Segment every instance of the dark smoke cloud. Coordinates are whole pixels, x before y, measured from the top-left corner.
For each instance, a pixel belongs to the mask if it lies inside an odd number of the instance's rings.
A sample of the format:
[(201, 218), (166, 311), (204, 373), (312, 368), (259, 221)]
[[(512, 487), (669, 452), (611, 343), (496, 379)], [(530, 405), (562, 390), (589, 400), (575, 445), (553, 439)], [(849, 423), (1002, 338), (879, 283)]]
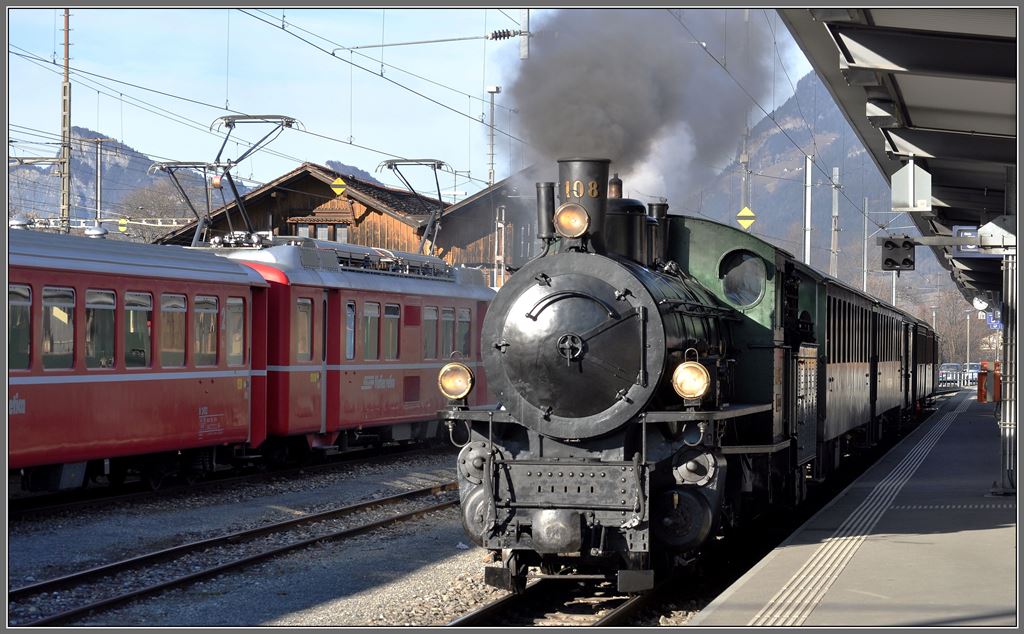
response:
[[(613, 170), (634, 177), (634, 187), (662, 188), (650, 193), (678, 198), (687, 183), (700, 182), (734, 155), (753, 104), (722, 69), (667, 10), (589, 10), (561, 10), (542, 23), (532, 25), (530, 59), (522, 61), (509, 91), (520, 114), (524, 137), (536, 150), (535, 162), (573, 155), (609, 157), (613, 160)], [(743, 10), (696, 9), (679, 12), (684, 23), (759, 101), (770, 88), (772, 73), (772, 37), (761, 10), (750, 10), (745, 23)]]

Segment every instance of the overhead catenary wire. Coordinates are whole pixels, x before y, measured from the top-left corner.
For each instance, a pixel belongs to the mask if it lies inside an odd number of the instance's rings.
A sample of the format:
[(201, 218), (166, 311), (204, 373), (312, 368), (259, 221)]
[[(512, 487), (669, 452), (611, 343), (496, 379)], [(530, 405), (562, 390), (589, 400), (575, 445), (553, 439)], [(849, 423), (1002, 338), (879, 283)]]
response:
[[(384, 67), (423, 81), (435, 86), (481, 102), (486, 102), (485, 98), (458, 89), (392, 64), (384, 63)], [(379, 60), (344, 46), (337, 42), (290, 22), (284, 21), (287, 26), (300, 31), (330, 45), (336, 49), (343, 49), (360, 56), (367, 60), (377, 62)], [(499, 104), (495, 104), (498, 109), (512, 110), (512, 108)], [(266, 11), (257, 8), (251, 10), (270, 16)], [(354, 62), (349, 68), (355, 67)]]
[[(806, 157), (810, 157), (792, 137), (770, 114), (739, 80), (732, 73), (726, 66), (723, 61), (718, 59), (706, 46), (701, 46), (704, 51), (732, 80), (748, 98), (763, 114), (768, 119), (777, 127), (787, 140)], [(694, 41), (698, 39), (676, 10), (666, 9)], [(867, 213), (852, 201), (842, 188), (838, 188), (839, 192), (848, 202), (871, 222), (881, 229), (883, 225), (870, 218)], [(830, 174), (812, 158), (811, 163), (823, 174), (825, 178), (833, 187), (837, 187)]]
[[(211, 103), (196, 99), (173, 94), (157, 89), (72, 67), (73, 74), (95, 77), (159, 95), (223, 112), (225, 108)], [(380, 149), (309, 130), (293, 128), (294, 132), (308, 135), (372, 152), (389, 158), (403, 159), (407, 157)], [(9, 51), (14, 55), (31, 62), (51, 72), (60, 72), (48, 67), (49, 61), (15, 45), (9, 45), (23, 52)], [(184, 119), (193, 127), (205, 133), (212, 134), (205, 125), (149, 103), (136, 97), (129, 98)], [(267, 153), (301, 164), (305, 160), (270, 149), (265, 149)], [(233, 109), (226, 109), (230, 113), (245, 115), (249, 113)], [(125, 95), (119, 92), (118, 96), (123, 107)], [(485, 179), (473, 178), (476, 183), (486, 184)], [(128, 104), (146, 110), (144, 107), (130, 103)], [(123, 137), (123, 109), (122, 111), (122, 139)], [(105, 88), (102, 83), (94, 82)]]
[[(467, 117), (486, 127), (495, 129), (495, 133), (508, 136), (519, 142), (531, 147), (525, 140), (511, 135), (506, 131), (502, 131), (483, 120), (478, 120), (445, 103), (407, 86), (386, 76), (378, 74), (371, 69), (337, 56), (330, 51), (305, 38), (304, 38), (289, 30), (282, 31), (335, 59), (371, 74), (404, 90), (420, 97), (461, 117)], [(237, 10), (276, 29), (281, 30), (279, 26), (267, 20), (244, 9)], [(338, 49), (346, 49), (343, 45)]]

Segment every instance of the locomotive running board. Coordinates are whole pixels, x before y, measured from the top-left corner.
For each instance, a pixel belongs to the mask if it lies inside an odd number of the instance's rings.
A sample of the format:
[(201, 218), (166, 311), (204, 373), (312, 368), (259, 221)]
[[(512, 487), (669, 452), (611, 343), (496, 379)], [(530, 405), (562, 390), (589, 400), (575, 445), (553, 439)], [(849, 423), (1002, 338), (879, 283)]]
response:
[(765, 404), (737, 404), (724, 407), (720, 410), (698, 411), (655, 411), (646, 413), (646, 422), (650, 423), (665, 422), (680, 422), (721, 420), (741, 417), (771, 411), (772, 407), (771, 403)]

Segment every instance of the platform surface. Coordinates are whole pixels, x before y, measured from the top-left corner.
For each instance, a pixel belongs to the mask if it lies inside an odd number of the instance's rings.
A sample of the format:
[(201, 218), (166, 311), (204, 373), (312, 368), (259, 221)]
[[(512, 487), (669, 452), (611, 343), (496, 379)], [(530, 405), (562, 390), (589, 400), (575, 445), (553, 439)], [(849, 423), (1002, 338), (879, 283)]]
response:
[(990, 494), (1000, 466), (999, 431), (993, 415), (993, 404), (978, 404), (972, 389), (937, 399), (939, 409), (809, 521), (697, 615), (690, 626), (1015, 626), (1017, 622), (1017, 497)]

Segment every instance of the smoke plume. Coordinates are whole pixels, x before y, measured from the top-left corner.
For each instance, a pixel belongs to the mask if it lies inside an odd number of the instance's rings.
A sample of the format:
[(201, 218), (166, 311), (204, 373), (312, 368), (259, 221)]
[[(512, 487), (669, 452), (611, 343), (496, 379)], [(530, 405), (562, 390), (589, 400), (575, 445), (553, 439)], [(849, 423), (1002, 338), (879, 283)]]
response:
[[(768, 22), (760, 10), (633, 10), (588, 9), (559, 11), (532, 29), (530, 57), (523, 61), (509, 91), (519, 112), (525, 138), (534, 149), (536, 163), (567, 156), (607, 157), (613, 160), (612, 170), (624, 175), (626, 192), (646, 187), (662, 189), (645, 193), (679, 199), (691, 183), (700, 182), (733, 158), (753, 103), (729, 76), (729, 72), (759, 101), (771, 86), (773, 48)], [(704, 47), (727, 67), (728, 73), (705, 52)]]

